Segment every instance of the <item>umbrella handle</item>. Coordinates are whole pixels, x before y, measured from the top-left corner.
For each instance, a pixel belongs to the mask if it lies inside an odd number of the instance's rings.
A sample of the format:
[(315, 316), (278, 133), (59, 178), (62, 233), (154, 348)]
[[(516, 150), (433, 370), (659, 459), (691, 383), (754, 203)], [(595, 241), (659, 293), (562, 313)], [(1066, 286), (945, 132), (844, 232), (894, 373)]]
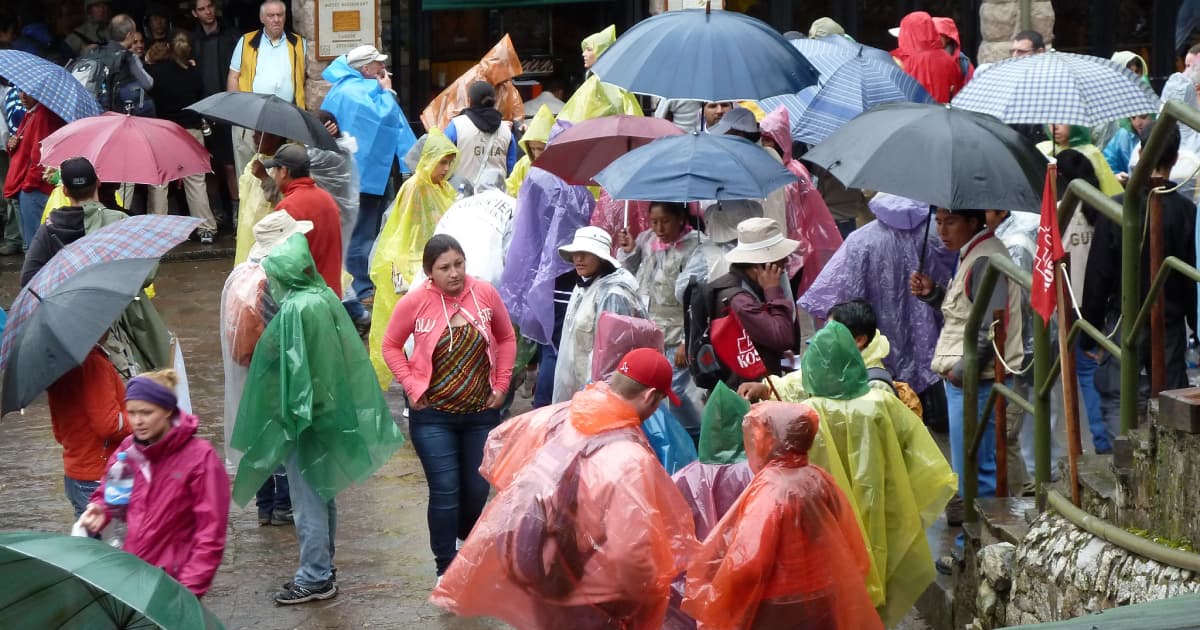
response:
[(624, 200), (623, 224), (623, 228), (627, 231), (629, 226), (629, 200)]
[(920, 255), (918, 273), (924, 273), (924, 267), (929, 238), (929, 230), (932, 219), (936, 211), (936, 207), (932, 205), (930, 207), (930, 212), (925, 221), (923, 232), (924, 237), (922, 241), (922, 246)]

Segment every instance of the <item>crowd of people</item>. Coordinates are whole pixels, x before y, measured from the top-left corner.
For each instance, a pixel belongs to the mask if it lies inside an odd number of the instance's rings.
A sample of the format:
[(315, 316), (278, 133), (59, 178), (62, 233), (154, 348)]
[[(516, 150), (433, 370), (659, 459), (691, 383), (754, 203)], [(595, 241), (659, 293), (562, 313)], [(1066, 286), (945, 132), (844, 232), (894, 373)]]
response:
[[(165, 16), (149, 11), (143, 34), (129, 15), (108, 16), (107, 1), (87, 0), (88, 21), (66, 39), (73, 54), (115, 57), (132, 93), (118, 96), (123, 112), (172, 119), (210, 149), (216, 178), (184, 178), (187, 212), (201, 220), (196, 237), (209, 243), (222, 225), (237, 226), (235, 264), (222, 290), (219, 327), (224, 365), (224, 458), (195, 432), (200, 419), (179, 407), (165, 324), (146, 295), (133, 303), (82, 363), (48, 390), (54, 436), (63, 446), (65, 491), (80, 524), (97, 536), (110, 521), (101, 480), (119, 456), (137, 469), (124, 546), (203, 597), (221, 563), (229, 504), (255, 501), (260, 525), (295, 525), (300, 567), (273, 600), (284, 606), (336, 597), (336, 495), (378, 469), (409, 438), (425, 472), (434, 604), (461, 615), (495, 616), (521, 628), (872, 628), (898, 624), (938, 571), (953, 572), (959, 558), (934, 558), (923, 532), (945, 511), (950, 526), (961, 522), (961, 479), (977, 475), (980, 496), (996, 495), (995, 439), (1009, 440), (1011, 491), (1021, 493), (1033, 469), (1032, 419), (1012, 404), (1007, 436), (996, 436), (985, 401), (998, 378), (1020, 392), (1031, 388), (1031, 297), (1014, 281), (1001, 281), (990, 296), (978, 292), (988, 261), (1003, 258), (1032, 271), (1037, 216), (983, 208), (939, 208), (891, 194), (856, 191), (807, 170), (785, 108), (765, 112), (757, 102), (661, 101), (652, 111), (688, 132), (729, 135), (766, 153), (795, 177), (762, 199), (614, 201), (604, 190), (569, 183), (537, 162), (564, 130), (594, 117), (644, 113), (639, 98), (591, 74), (557, 114), (544, 105), (528, 116), (512, 82), (521, 65), (507, 37), (424, 110), (419, 140), (397, 102), (385, 55), (368, 43), (337, 57), (320, 75), (332, 85), (316, 113), (337, 150), (303, 145), (270, 133), (206, 121), (187, 106), (221, 90), (271, 94), (305, 109), (306, 42), (284, 28), (287, 8), (277, 0), (260, 5), (261, 28), (240, 35), (219, 23), (212, 0), (194, 0), (195, 31), (172, 30)], [(137, 191), (97, 180), (95, 165), (79, 157), (48, 171), (40, 165), (39, 141), (65, 123), (27, 95), (8, 90), (4, 254), (24, 253), (23, 286), (63, 247), (134, 212)], [(1119, 196), (1155, 121), (1141, 115), (1101, 129), (1056, 125), (1018, 129), (1058, 164), (1059, 192), (1077, 177)], [(1072, 291), (1084, 317), (1106, 331), (1116, 326), (1120, 227), (1082, 203), (1066, 227)], [(954, 21), (917, 11), (901, 19), (893, 58), (940, 103), (981, 73), (962, 52)], [(1163, 197), (1166, 254), (1195, 265), (1198, 135), (1172, 127), (1153, 176), (1183, 186)], [(1078, 376), (1097, 454), (1111, 451), (1119, 396), (1114, 361), (1084, 340), (1078, 349)], [(1187, 385), (1184, 352), (1198, 313), (1196, 285), (1177, 275), (1166, 284), (1168, 385)], [(965, 470), (963, 415), (966, 344), (978, 350), (980, 415), (986, 428), (976, 470)], [(1162, 97), (1197, 106), (1200, 67), (1170, 79)], [(997, 348), (989, 320), (967, 331), (968, 314), (977, 299), (1003, 314), (1007, 341)], [(721, 357), (731, 321), (738, 353), (751, 352), (767, 375), (753, 377)], [(583, 66), (589, 69), (617, 37), (612, 27), (582, 41)], [(1013, 37), (1014, 58), (1046, 51), (1043, 36), (1028, 30)], [(147, 189), (144, 212), (167, 213), (167, 186)], [(812, 24), (811, 37), (847, 37), (840, 25), (825, 17)], [(384, 394), (395, 386), (405, 400), (405, 422), (392, 418)], [(1130, 52), (1113, 58), (1144, 77), (1146, 63)], [(210, 207), (212, 181), (224, 188), (228, 204)], [(509, 418), (521, 391), (534, 410)], [(715, 457), (717, 435), (734, 436), (732, 446)], [(0, 21), (0, 42), (10, 43), (16, 29)], [(933, 438), (949, 433), (949, 462)], [(57, 186), (66, 202), (49, 202)]]

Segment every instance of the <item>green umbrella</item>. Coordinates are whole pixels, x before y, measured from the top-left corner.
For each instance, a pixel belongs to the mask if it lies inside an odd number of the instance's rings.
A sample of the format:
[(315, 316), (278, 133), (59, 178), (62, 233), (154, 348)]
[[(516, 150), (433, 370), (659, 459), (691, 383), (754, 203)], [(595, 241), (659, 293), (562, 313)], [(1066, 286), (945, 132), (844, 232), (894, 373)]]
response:
[(31, 531), (0, 532), (0, 582), (6, 585), (0, 592), (0, 628), (83, 628), (94, 629), (161, 628), (174, 630), (223, 628), (222, 624), (205, 608), (193, 594), (163, 571), (130, 554), (90, 538)]

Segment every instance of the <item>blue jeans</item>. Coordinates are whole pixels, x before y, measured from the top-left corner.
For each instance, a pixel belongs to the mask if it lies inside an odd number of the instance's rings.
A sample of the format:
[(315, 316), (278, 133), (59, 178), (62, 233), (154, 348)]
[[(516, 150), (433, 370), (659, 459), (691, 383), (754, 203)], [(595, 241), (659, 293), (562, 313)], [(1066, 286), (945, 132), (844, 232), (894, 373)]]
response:
[(31, 191), (19, 193), (19, 221), (24, 250), (28, 249), (39, 227), (49, 196), (39, 191)]
[(300, 469), (297, 450), (293, 450), (286, 460), (285, 466), (288, 474), (293, 510), (294, 523), (300, 547), (300, 565), (294, 576), (293, 583), (311, 589), (321, 589), (332, 577), (337, 515), (335, 500), (323, 500), (303, 476)]
[(360, 193), (360, 201), (359, 213), (352, 231), (346, 257), (346, 269), (353, 277), (352, 286), (359, 299), (370, 297), (374, 292), (374, 286), (369, 276), (369, 257), (371, 249), (381, 229), (382, 217), (386, 208), (387, 196)]
[(431, 549), (435, 558), (437, 576), (443, 575), (456, 555), (456, 538), (465, 540), (481, 514), (489, 494), (489, 484), (478, 472), (483, 456), (483, 450), (488, 434), (499, 422), (499, 414), (495, 409), (469, 414), (455, 414), (427, 408), (422, 410), (410, 410), (410, 431), (413, 445), (421, 462), (429, 487), (429, 500), (427, 514)]
[(665, 355), (673, 367), (672, 388), (675, 394), (679, 397), (682, 404), (678, 407), (672, 406), (671, 411), (679, 422), (698, 445), (701, 422), (701, 412), (691, 394), (693, 385), (691, 374), (687, 367), (675, 367), (674, 362), (676, 347), (666, 348)]
[(292, 509), (288, 478), (285, 467), (281, 465), (274, 472), (262, 485), (256, 494), (256, 504), (260, 516), (266, 514), (268, 517), (273, 510), (288, 511)]
[[(981, 380), (979, 385), (978, 416), (987, 428), (979, 450), (977, 476), (978, 480), (977, 497), (996, 497), (995, 427), (991, 411), (984, 416), (985, 406), (993, 384), (992, 380)], [(962, 495), (963, 471), (963, 447), (965, 438), (974, 439), (974, 436), (963, 436), (963, 390), (946, 380), (945, 387), (949, 422), (951, 449), (951, 462), (953, 470), (959, 477), (959, 494)]]
[(1111, 452), (1112, 446), (1111, 442), (1114, 436), (1110, 434), (1104, 421), (1100, 395), (1095, 382), (1095, 373), (1099, 364), (1092, 358), (1084, 354), (1077, 343), (1076, 348), (1076, 369), (1080, 393), (1084, 406), (1096, 453), (1102, 454)]
[(554, 378), (557, 356), (557, 349), (551, 344), (542, 344), (541, 349), (534, 394), (531, 405), (534, 410), (551, 404), (553, 396)]
[(100, 481), (80, 481), (64, 475), (64, 487), (66, 496), (73, 506), (75, 519), (78, 520), (87, 507), (90, 498), (93, 493), (100, 485)]

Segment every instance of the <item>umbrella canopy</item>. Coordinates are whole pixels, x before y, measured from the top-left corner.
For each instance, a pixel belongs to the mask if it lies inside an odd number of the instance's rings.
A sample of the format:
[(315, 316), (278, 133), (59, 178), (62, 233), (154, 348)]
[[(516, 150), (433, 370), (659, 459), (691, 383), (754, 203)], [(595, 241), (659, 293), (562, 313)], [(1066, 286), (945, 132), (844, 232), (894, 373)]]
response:
[(135, 258), (159, 258), (177, 244), (184, 241), (201, 222), (200, 218), (156, 215), (142, 215), (119, 221), (104, 227), (68, 245), (54, 255), (18, 294), (9, 311), (9, 317), (0, 340), (0, 369), (7, 364), (12, 347), (25, 322), (37, 306), (39, 296), (49, 295), (58, 286), (83, 269), (105, 261)]
[(63, 68), (34, 55), (22, 51), (10, 49), (0, 51), (0, 76), (55, 113), (65, 121), (69, 123), (82, 118), (101, 114), (102, 110), (95, 97), (84, 88), (82, 84)]
[(614, 199), (685, 202), (703, 200), (762, 199), (775, 190), (796, 181), (796, 177), (761, 147), (745, 139), (733, 136), (694, 133), (660, 138), (619, 158), (594, 177)]
[(74, 537), (44, 532), (13, 531), (0, 533), (0, 574), (6, 587), (0, 595), (0, 626), (14, 628), (157, 628), (187, 630), (210, 630), (224, 627), (196, 597), (162, 570), (132, 555), (88, 537)]
[(1047, 161), (1031, 142), (993, 117), (937, 104), (892, 103), (876, 107), (849, 122), (800, 158), (823, 168), (849, 188), (862, 188), (891, 193), (941, 207), (953, 209), (985, 209), (1039, 212)]
[(594, 176), (616, 159), (634, 149), (643, 146), (660, 137), (684, 133), (673, 123), (659, 118), (621, 115), (605, 117), (583, 121), (557, 135), (534, 164), (560, 177), (572, 185), (595, 185)]
[(592, 70), (601, 80), (637, 93), (650, 94), (664, 98), (710, 101), (755, 100), (783, 94), (794, 94), (817, 81), (817, 72), (810, 63), (775, 30), (761, 21), (733, 11), (682, 10), (666, 12), (640, 22), (619, 38), (597, 61)]
[(46, 294), (31, 293), (37, 304), (28, 316), (10, 351), (3, 377), (2, 414), (24, 408), (48, 387), (74, 367), (80, 366), (92, 348), (141, 290), (146, 279), (153, 271), (157, 263), (156, 257), (107, 261), (90, 266), (73, 275)]
[(847, 59), (861, 53), (865, 56), (895, 64), (889, 52), (883, 50), (855, 42), (843, 36), (834, 35), (817, 38), (801, 38), (789, 41), (814, 67), (818, 72), (822, 81), (835, 70)]
[(331, 151), (338, 151), (336, 143), (317, 117), (276, 96), (246, 92), (220, 92), (207, 97), (186, 108), (210, 119), (273, 134), (308, 145)]
[(1120, 64), (1104, 58), (1061, 52), (1048, 52), (998, 62), (974, 77), (952, 101), (954, 107), (990, 114), (1009, 124), (1066, 124), (1092, 126), (1127, 117), (1156, 112), (1158, 108), (1158, 99), (1153, 90), (1136, 75)]
[(211, 170), (208, 150), (178, 124), (167, 120), (107, 112), (100, 116), (78, 120), (57, 130), (42, 141), (41, 160), (44, 165), (56, 167), (69, 158), (82, 156), (92, 162), (100, 181), (158, 185)]

